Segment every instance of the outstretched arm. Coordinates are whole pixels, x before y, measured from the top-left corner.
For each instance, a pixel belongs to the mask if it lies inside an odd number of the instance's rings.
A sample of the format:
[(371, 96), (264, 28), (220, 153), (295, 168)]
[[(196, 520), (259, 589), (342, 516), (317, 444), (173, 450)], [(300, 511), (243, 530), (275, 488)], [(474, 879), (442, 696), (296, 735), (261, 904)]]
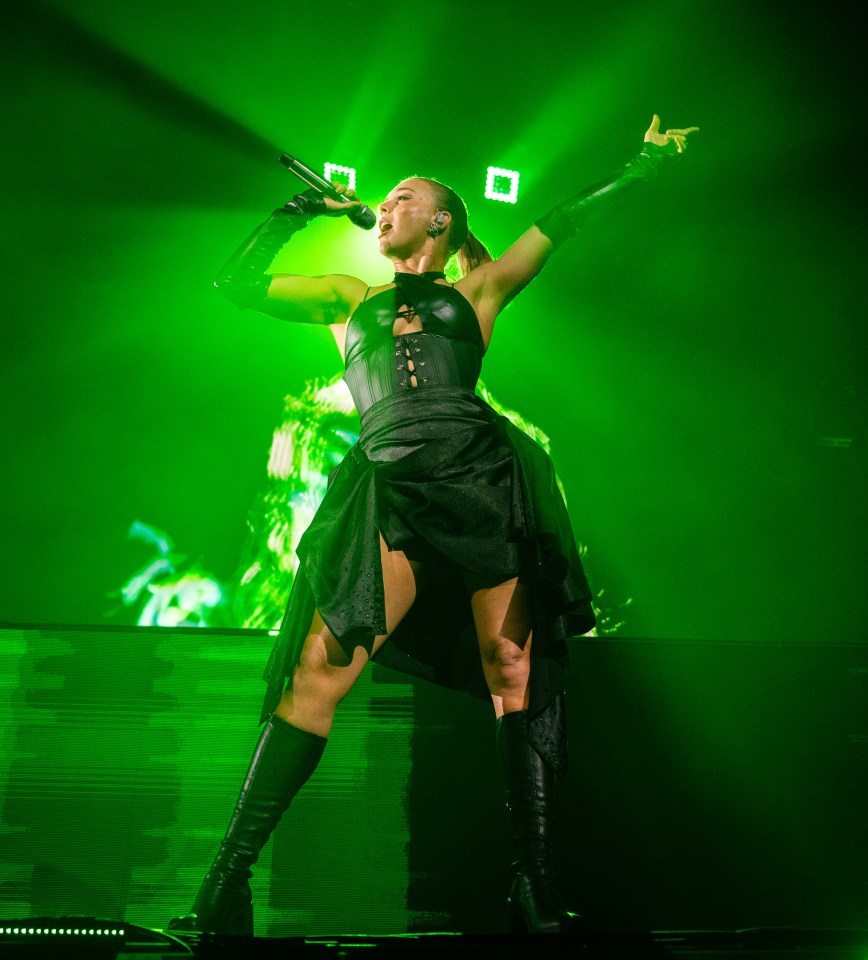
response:
[(494, 318), (540, 271), (553, 252), (585, 223), (589, 216), (606, 208), (621, 196), (626, 188), (653, 177), (664, 158), (684, 152), (687, 146), (687, 138), (697, 127), (670, 129), (663, 133), (659, 131), (659, 117), (654, 115), (651, 125), (646, 132), (642, 151), (624, 167), (608, 178), (560, 204), (539, 220), (495, 261), (481, 265), (469, 275), (466, 294), (476, 302), (479, 315)]
[(289, 274), (272, 275), (266, 272), (277, 254), (296, 233), (303, 229), (315, 215), (345, 215), (358, 207), (359, 203), (339, 204), (310, 189), (296, 196), (257, 227), (220, 270), (215, 280), (215, 286), (221, 294), (241, 308), (250, 308), (280, 319), (308, 323), (331, 324), (342, 322), (365, 292), (365, 284), (353, 276), (334, 275), (312, 277)]

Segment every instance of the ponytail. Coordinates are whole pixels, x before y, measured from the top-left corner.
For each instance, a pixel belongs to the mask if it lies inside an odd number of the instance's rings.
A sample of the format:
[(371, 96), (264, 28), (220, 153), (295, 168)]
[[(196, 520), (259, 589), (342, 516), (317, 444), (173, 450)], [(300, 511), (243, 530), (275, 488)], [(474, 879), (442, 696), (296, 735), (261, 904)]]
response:
[(455, 256), (461, 276), (465, 276), (477, 267), (484, 263), (490, 262), (494, 259), (486, 247), (469, 229), (467, 237), (462, 246), (456, 251)]

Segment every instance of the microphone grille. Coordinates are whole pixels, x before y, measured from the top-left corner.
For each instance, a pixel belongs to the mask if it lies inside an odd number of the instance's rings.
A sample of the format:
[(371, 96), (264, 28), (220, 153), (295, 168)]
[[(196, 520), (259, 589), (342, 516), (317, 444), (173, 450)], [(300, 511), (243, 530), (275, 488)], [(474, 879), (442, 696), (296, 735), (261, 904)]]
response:
[(376, 222), (376, 215), (372, 209), (366, 205), (362, 205), (349, 215), (349, 219), (355, 224), (363, 229), (368, 230), (372, 229)]

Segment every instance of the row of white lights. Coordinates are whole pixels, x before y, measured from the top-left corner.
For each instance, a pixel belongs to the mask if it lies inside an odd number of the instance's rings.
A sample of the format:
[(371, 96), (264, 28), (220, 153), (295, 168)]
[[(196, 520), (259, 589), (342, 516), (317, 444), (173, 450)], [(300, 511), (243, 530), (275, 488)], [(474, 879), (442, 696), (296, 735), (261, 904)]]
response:
[[(513, 204), (517, 202), (519, 179), (519, 172), (489, 165), (487, 172), (485, 190), (485, 198)], [(355, 190), (356, 184), (356, 169), (351, 167), (327, 162), (324, 168), (324, 178), (330, 182), (335, 179), (347, 182), (348, 189)]]
[(30, 935), (35, 934), (64, 935), (91, 935), (124, 936), (125, 931), (121, 929), (88, 929), (88, 930), (73, 928), (68, 929), (58, 928), (6, 928), (0, 927), (0, 934), (26, 934)]

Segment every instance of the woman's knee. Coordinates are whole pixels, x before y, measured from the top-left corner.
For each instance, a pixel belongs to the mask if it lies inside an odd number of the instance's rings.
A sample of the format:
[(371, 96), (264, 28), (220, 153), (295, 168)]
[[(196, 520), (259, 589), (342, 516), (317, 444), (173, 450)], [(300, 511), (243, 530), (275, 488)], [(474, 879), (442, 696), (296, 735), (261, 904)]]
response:
[(332, 637), (331, 642), (320, 634), (311, 634), (305, 642), (291, 679), (292, 689), (298, 694), (323, 698), (337, 703), (349, 693), (368, 660), (367, 652), (361, 647), (356, 647), (351, 658)]
[(306, 662), (300, 661), (294, 669), (291, 679), (291, 692), (296, 697), (320, 700), (336, 705), (349, 693), (357, 677), (343, 674), (331, 669), (313, 668), (309, 660)]
[(510, 637), (494, 635), (495, 636), (480, 637), (480, 648), (483, 661), (494, 667), (509, 670), (529, 662), (531, 641), (530, 634), (522, 643)]
[(499, 688), (523, 686), (528, 680), (530, 669), (530, 639), (522, 647), (509, 638), (494, 637), (481, 644), (481, 652), (486, 676), (495, 682)]

